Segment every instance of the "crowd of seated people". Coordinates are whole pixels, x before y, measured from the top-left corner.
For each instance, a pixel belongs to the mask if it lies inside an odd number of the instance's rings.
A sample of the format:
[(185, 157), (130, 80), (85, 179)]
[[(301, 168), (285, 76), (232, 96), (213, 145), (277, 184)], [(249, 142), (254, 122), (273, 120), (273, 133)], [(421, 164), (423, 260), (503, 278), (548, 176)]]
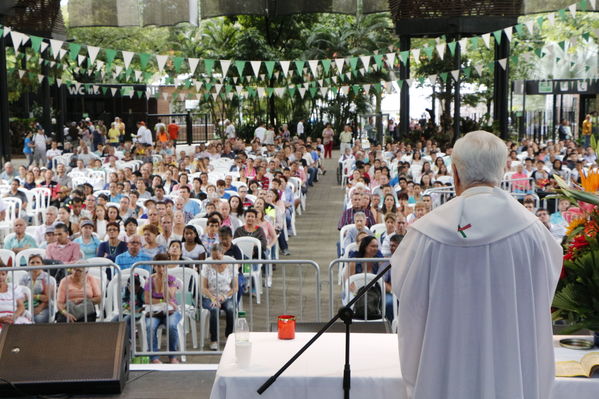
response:
[[(289, 255), (288, 239), (295, 234), (294, 221), (304, 202), (306, 193), (322, 173), (323, 143), (303, 137), (291, 137), (287, 129), (264, 136), (260, 130), (248, 144), (227, 127), (227, 138), (193, 146), (176, 145), (177, 123), (157, 124), (154, 135), (143, 121), (134, 126), (125, 126), (120, 118), (109, 124), (87, 120), (67, 126), (64, 132), (66, 143), (61, 148), (37, 126), (27, 145), (33, 152), (28, 165), (17, 169), (9, 162), (5, 164), (0, 177), (0, 217), (8, 227), (3, 247), (16, 255), (23, 252), (20, 263), (24, 265), (55, 264), (80, 264), (97, 257), (111, 260), (123, 270), (128, 270), (137, 262), (147, 262), (164, 257), (171, 260), (198, 260), (226, 256), (242, 259), (242, 251), (233, 243), (236, 237), (253, 237), (260, 241), (262, 259), (274, 259), (281, 255)], [(32, 272), (21, 281), (32, 289), (34, 314), (29, 314), (23, 307), (28, 303), (19, 290), (13, 291), (19, 308), (0, 321), (29, 322), (75, 322), (96, 320), (104, 289), (98, 275), (85, 268), (76, 267), (68, 272)], [(215, 282), (214, 273), (223, 273), (212, 267), (200, 273), (209, 277), (209, 286), (200, 288), (209, 300), (218, 299), (220, 308), (227, 310), (227, 334), (232, 330), (230, 306), (220, 299), (241, 296), (246, 278), (236, 271), (227, 295), (212, 295)], [(166, 271), (148, 264), (138, 267), (151, 273), (152, 283), (158, 282), (152, 296), (135, 294), (152, 302), (174, 300), (169, 275), (168, 292), (160, 291)], [(156, 329), (161, 320), (148, 320), (148, 346), (156, 347)], [(177, 312), (169, 322), (169, 328), (177, 328)], [(14, 198), (20, 201), (18, 210), (8, 206)], [(0, 271), (0, 297), (3, 293), (3, 276)], [(169, 348), (174, 351), (178, 342), (169, 342)], [(216, 301), (203, 304), (212, 310)], [(212, 349), (216, 340), (211, 326)], [(272, 285), (272, 275), (263, 280)], [(53, 290), (47, 287), (52, 280)]]
[[(338, 225), (341, 234), (337, 250), (338, 255), (345, 258), (390, 257), (396, 244), (407, 232), (407, 227), (454, 196), (450, 147), (442, 149), (433, 141), (421, 138), (414, 143), (399, 142), (387, 143), (385, 147), (375, 146), (365, 149), (360, 141), (345, 147), (339, 158), (340, 175), (345, 176), (345, 198)], [(505, 176), (501, 186), (530, 211), (534, 213), (551, 232), (557, 241), (561, 241), (566, 233), (567, 221), (564, 215), (571, 204), (566, 200), (558, 200), (548, 196), (558, 188), (556, 177), (572, 183), (580, 184), (582, 176), (590, 169), (597, 168), (596, 155), (591, 147), (584, 147), (571, 140), (566, 140), (555, 143), (548, 141), (542, 145), (524, 138), (521, 142), (506, 142), (507, 159)], [(348, 263), (343, 278), (346, 283), (350, 275), (361, 272), (376, 273), (378, 265), (368, 262), (363, 266), (357, 261)], [(387, 318), (392, 320), (390, 282), (386, 278), (384, 287), (387, 294)], [(348, 125), (345, 130), (352, 131)]]

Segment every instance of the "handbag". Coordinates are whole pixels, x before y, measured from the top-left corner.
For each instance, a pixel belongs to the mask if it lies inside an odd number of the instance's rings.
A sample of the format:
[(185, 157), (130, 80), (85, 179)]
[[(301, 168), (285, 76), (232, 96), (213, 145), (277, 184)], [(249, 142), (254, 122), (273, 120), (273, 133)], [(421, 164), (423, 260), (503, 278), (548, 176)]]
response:
[(96, 311), (94, 304), (89, 300), (83, 301), (79, 303), (75, 303), (70, 301), (67, 302), (66, 306), (67, 312), (71, 314), (78, 320), (85, 318), (85, 316), (95, 313)]
[(354, 319), (360, 319), (375, 320), (382, 318), (381, 305), (381, 288), (378, 283), (369, 288), (365, 295), (366, 297), (366, 310), (364, 304), (365, 300), (364, 297), (360, 298), (354, 305)]

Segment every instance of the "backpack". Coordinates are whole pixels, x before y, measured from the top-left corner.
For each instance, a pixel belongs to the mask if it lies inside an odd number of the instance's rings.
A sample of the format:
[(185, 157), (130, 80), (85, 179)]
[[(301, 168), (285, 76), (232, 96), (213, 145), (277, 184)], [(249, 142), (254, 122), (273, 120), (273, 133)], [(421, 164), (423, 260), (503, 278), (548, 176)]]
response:
[[(364, 296), (359, 299), (354, 305), (354, 319), (371, 320), (382, 319), (381, 305), (382, 301), (381, 294), (381, 289), (378, 283), (377, 283), (371, 287)], [(366, 297), (366, 308), (367, 312), (365, 312), (364, 303)]]

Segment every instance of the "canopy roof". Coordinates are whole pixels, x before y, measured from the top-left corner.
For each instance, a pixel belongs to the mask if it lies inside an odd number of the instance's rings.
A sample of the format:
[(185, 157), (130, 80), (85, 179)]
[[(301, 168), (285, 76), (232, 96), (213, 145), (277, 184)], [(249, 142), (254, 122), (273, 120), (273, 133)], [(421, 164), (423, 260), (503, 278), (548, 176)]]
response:
[[(197, 24), (199, 20), (221, 16), (246, 15), (261, 15), (280, 16), (301, 13), (333, 13), (356, 14), (358, 0), (174, 0), (68, 0), (68, 19), (70, 27), (101, 26), (118, 26), (173, 25), (184, 22)], [(512, 17), (526, 14), (553, 11), (569, 6), (574, 0), (415, 0), (362, 0), (363, 6), (362, 12), (366, 14), (391, 11), (396, 21), (410, 19), (469, 16), (505, 16)]]

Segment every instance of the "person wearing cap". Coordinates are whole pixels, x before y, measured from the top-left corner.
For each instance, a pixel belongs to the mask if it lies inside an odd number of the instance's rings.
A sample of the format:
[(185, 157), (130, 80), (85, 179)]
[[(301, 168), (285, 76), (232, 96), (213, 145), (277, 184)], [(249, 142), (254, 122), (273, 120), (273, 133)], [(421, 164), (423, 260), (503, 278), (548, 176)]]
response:
[(84, 255), (84, 259), (88, 259), (96, 256), (97, 250), (100, 244), (100, 240), (93, 234), (94, 226), (94, 222), (88, 219), (82, 219), (80, 222), (80, 229), (81, 235), (73, 241), (78, 244)]
[(41, 242), (41, 244), (39, 244), (39, 248), (45, 249), (51, 244), (56, 242), (55, 228), (53, 227), (48, 227), (45, 231), (45, 233)]
[(51, 228), (53, 229), (57, 222), (58, 210), (55, 206), (49, 206), (46, 211), (46, 215), (44, 223), (37, 227), (35, 231), (34, 237), (37, 243), (42, 243), (44, 240), (46, 232)]

